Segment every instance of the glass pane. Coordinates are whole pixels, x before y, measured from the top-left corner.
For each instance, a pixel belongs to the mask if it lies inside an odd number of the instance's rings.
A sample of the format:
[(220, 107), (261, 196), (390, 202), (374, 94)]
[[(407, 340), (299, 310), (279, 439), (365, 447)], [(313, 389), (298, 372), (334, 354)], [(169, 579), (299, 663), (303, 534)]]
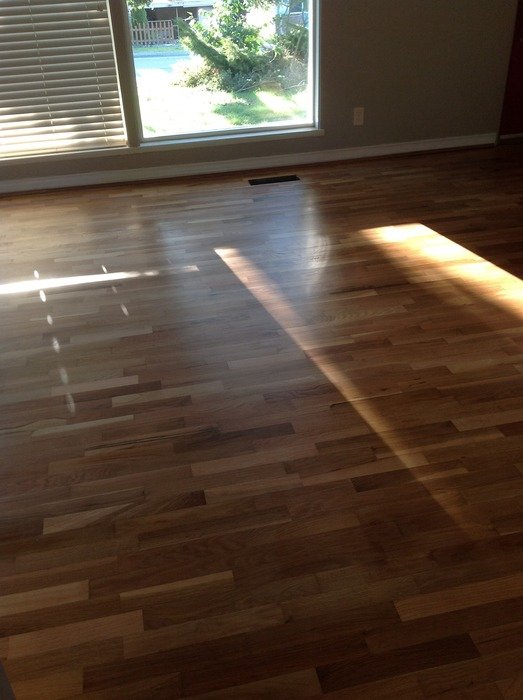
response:
[(310, 0), (148, 0), (128, 0), (135, 68), (144, 139), (262, 127), (283, 127), (313, 124), (312, 42)]

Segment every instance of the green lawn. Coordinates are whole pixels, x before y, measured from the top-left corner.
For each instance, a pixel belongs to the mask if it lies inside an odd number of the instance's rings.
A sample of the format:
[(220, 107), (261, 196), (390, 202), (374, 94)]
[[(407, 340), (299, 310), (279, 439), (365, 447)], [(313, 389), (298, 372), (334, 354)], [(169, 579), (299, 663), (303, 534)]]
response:
[(233, 95), (227, 95), (227, 99), (222, 103), (215, 106), (214, 113), (225, 117), (232, 126), (244, 126), (257, 125), (282, 121), (284, 122), (293, 121), (298, 122), (306, 120), (306, 97), (305, 92), (277, 92), (259, 89)]
[(221, 130), (234, 127), (263, 125), (277, 122), (294, 123), (304, 122), (307, 117), (306, 103), (307, 99), (305, 91), (297, 93), (277, 93), (266, 90), (252, 90), (237, 94), (233, 94), (222, 91), (209, 91), (203, 88), (191, 88), (171, 85), (168, 90), (164, 90), (159, 94), (152, 90), (140, 90), (140, 101), (145, 137), (151, 137), (205, 131)]

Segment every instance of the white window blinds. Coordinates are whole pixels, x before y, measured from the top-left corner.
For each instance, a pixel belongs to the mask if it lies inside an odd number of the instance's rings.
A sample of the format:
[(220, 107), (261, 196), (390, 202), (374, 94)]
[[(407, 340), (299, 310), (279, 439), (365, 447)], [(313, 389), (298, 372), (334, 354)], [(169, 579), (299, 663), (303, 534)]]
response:
[(59, 0), (0, 0), (0, 157), (50, 152), (69, 151), (125, 145), (125, 136), (107, 3), (102, 0), (63, 2)]

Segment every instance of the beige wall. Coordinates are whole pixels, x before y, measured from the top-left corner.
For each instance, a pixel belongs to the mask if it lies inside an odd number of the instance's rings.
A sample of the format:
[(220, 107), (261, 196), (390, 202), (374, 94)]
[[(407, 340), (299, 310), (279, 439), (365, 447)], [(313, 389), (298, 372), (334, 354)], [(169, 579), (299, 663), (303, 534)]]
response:
[[(31, 164), (0, 163), (0, 181), (104, 170), (123, 170), (305, 152), (498, 132), (516, 9), (517, 0), (321, 0), (321, 124), (325, 136), (253, 143), (246, 140), (238, 144), (135, 153), (107, 157), (34, 159)], [(365, 106), (365, 126), (352, 127), (352, 109), (361, 105)]]

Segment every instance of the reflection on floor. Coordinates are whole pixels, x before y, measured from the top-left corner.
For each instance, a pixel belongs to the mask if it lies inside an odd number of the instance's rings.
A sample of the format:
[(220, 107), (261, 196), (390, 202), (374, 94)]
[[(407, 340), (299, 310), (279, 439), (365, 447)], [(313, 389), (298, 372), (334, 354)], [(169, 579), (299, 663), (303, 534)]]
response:
[(1, 441), (0, 655), (18, 700), (34, 698), (333, 698), (424, 697), (516, 698), (523, 692), (523, 346), (522, 341), (523, 163), (521, 146), (298, 168), (299, 181), (249, 187), (248, 174), (8, 197), (0, 201)]

